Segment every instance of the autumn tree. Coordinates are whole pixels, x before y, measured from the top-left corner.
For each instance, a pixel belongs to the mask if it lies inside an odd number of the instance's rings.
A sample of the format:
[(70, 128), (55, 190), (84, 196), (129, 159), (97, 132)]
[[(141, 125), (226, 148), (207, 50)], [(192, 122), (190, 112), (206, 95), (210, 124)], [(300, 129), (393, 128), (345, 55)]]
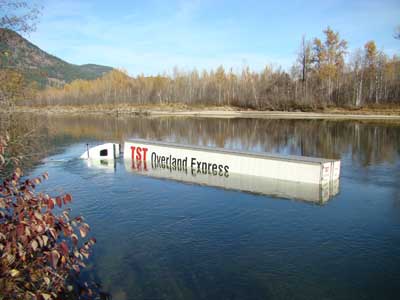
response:
[(347, 47), (347, 42), (340, 38), (339, 32), (335, 32), (329, 27), (323, 31), (325, 35), (325, 42), (315, 37), (313, 48), (313, 61), (319, 78), (324, 85), (327, 92), (326, 96), (328, 101), (331, 102), (334, 88), (339, 86), (339, 79), (344, 69), (344, 57)]
[(350, 62), (350, 69), (353, 76), (352, 75), (353, 88), (352, 86), (353, 91), (352, 95), (353, 103), (355, 107), (360, 107), (362, 103), (362, 94), (364, 78), (364, 59), (363, 54), (361, 49), (357, 49), (352, 55)]
[(18, 72), (14, 70), (2, 69), (0, 72), (0, 83), (1, 81), (0, 90), (0, 104), (13, 103), (22, 96), (22, 87), (24, 83), (23, 76)]
[(303, 35), (299, 52), (297, 60), (298, 64), (300, 65), (301, 79), (303, 90), (303, 94), (304, 98), (308, 97), (307, 91), (308, 85), (309, 74), (311, 71), (313, 58), (312, 55), (312, 46), (310, 41), (306, 40), (305, 36)]
[(215, 73), (215, 77), (218, 89), (218, 105), (221, 105), (222, 103), (222, 90), (225, 83), (225, 71), (222, 65), (218, 67)]
[(364, 45), (364, 49), (365, 55), (364, 53), (365, 69), (365, 75), (368, 86), (368, 99), (371, 100), (375, 93), (375, 101), (378, 102), (378, 94), (376, 91), (378, 80), (377, 61), (378, 63), (378, 53), (376, 45), (374, 41), (369, 41)]

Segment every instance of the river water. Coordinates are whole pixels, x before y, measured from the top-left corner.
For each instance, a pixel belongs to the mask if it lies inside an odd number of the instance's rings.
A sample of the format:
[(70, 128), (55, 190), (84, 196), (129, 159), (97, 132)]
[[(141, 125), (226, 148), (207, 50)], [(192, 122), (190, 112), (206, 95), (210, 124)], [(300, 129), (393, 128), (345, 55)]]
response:
[[(386, 122), (307, 120), (163, 118), (121, 118), (93, 116), (53, 116), (36, 118), (48, 147), (56, 147), (57, 153), (45, 158), (42, 164), (31, 170), (32, 175), (48, 171), (50, 178), (40, 187), (53, 195), (66, 190), (73, 195), (72, 211), (74, 215), (84, 215), (91, 228), (91, 235), (98, 239), (86, 275), (102, 284), (102, 289), (111, 293), (114, 299), (394, 299), (400, 292), (400, 123)], [(94, 145), (112, 141), (120, 142), (128, 138), (142, 138), (196, 145), (203, 145), (261, 152), (269, 152), (341, 159), (342, 165), (339, 192), (323, 205), (290, 199), (154, 178), (129, 172), (121, 160), (110, 166), (91, 167), (84, 161), (76, 158), (85, 151), (86, 143)]]

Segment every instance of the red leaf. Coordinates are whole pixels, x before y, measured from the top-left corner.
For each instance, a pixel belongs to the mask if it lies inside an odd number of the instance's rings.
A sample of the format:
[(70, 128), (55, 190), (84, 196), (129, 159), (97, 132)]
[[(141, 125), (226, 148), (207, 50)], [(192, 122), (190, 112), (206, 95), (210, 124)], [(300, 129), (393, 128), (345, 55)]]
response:
[(43, 225), (39, 224), (35, 227), (36, 232), (41, 233), (45, 231), (45, 227)]
[(32, 240), (31, 245), (32, 248), (35, 252), (38, 247), (39, 246), (37, 241), (36, 240)]
[(76, 234), (72, 234), (71, 237), (73, 244), (76, 246), (78, 242), (78, 236)]
[(46, 224), (51, 225), (49, 226), (53, 226), (55, 221), (53, 216), (51, 215), (47, 215), (45, 220)]
[(60, 197), (56, 197), (56, 201), (57, 205), (61, 208), (62, 204), (62, 199)]
[(72, 201), (72, 196), (69, 194), (65, 194), (67, 195), (64, 195), (63, 201), (64, 199), (64, 204), (65, 204)]
[(50, 210), (54, 209), (54, 199), (50, 198), (52, 199), (49, 199), (48, 204), (48, 209)]
[(79, 229), (81, 237), (84, 238), (85, 238), (88, 232), (88, 230), (86, 226), (81, 226)]
[(36, 220), (38, 220), (42, 221), (43, 219), (43, 217), (40, 212), (36, 211), (34, 213), (34, 218), (35, 216)]
[(54, 228), (50, 228), (49, 231), (52, 237), (56, 240), (58, 235), (55, 229)]
[(64, 240), (63, 242), (61, 242), (60, 246), (62, 254), (67, 257), (69, 256), (69, 251), (68, 246)]
[(25, 232), (25, 228), (23, 224), (19, 224), (18, 226), (17, 224), (17, 230), (16, 228), (17, 235), (18, 237), (24, 234)]
[(65, 226), (63, 229), (64, 236), (67, 237), (71, 235), (72, 233), (70, 229), (68, 228), (70, 227)]
[(53, 268), (57, 268), (57, 264), (60, 258), (60, 253), (59, 255), (58, 251), (54, 250), (52, 252), (51, 250), (50, 257), (50, 262), (53, 267)]

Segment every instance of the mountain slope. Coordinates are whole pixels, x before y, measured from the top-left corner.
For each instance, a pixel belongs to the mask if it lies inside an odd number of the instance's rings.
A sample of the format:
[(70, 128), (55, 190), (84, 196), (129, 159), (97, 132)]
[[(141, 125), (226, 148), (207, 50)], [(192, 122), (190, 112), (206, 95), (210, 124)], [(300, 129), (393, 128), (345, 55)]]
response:
[(7, 29), (0, 29), (0, 68), (11, 68), (16, 69), (22, 73), (28, 81), (36, 81), (40, 87), (51, 86), (59, 86), (77, 79), (93, 80), (114, 69), (110, 67), (92, 64), (78, 65), (71, 64), (47, 53), (28, 41), (17, 33)]

